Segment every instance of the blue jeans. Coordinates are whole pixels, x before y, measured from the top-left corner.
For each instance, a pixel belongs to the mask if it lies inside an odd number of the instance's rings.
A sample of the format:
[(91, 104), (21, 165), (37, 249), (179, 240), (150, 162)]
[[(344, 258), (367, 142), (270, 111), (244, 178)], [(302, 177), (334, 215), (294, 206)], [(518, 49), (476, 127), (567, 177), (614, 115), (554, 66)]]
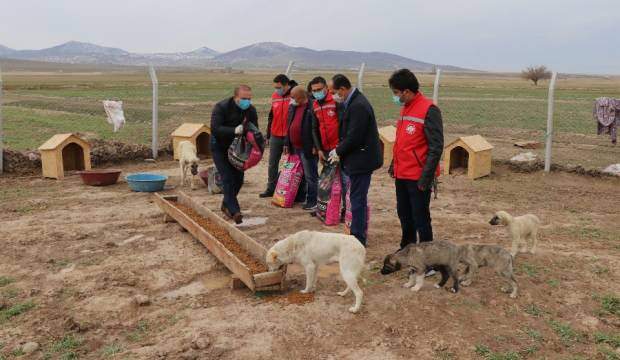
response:
[(228, 149), (222, 149), (217, 143), (214, 136), (212, 137), (211, 146), (211, 151), (216, 168), (222, 177), (223, 187), (223, 194), (224, 194), (222, 206), (223, 207), (227, 208), (232, 215), (240, 212), (240, 207), (237, 198), (244, 181), (244, 172), (238, 170), (231, 165), (228, 159)]
[(422, 191), (417, 188), (417, 181), (395, 179), (397, 206), (397, 213), (402, 227), (401, 249), (409, 244), (417, 242), (418, 236), (420, 242), (433, 241), (433, 235), (431, 223), (430, 208), (431, 190)]
[(295, 153), (300, 155), (304, 172), (306, 203), (308, 205), (313, 206), (317, 204), (318, 182), (318, 156), (306, 156), (302, 149), (294, 149)]
[(368, 227), (367, 218), (368, 193), (370, 185), (372, 173), (349, 175), (350, 197), (352, 218), (351, 227), (351, 235), (355, 236), (365, 247), (367, 244), (366, 231)]

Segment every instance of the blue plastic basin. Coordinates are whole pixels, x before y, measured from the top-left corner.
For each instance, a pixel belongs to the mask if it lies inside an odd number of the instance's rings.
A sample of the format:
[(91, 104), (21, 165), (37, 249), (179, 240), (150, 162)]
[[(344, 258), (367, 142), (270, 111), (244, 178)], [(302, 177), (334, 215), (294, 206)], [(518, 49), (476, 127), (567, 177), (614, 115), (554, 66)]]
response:
[(136, 173), (125, 176), (125, 178), (131, 190), (138, 192), (155, 192), (163, 190), (163, 189), (168, 177), (163, 175), (150, 173)]

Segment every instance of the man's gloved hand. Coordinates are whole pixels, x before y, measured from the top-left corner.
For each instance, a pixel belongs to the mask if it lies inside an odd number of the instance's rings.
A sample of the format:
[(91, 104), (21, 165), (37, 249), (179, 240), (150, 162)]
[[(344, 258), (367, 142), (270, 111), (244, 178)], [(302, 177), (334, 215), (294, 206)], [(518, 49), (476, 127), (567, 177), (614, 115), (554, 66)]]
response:
[(395, 178), (394, 173), (394, 166), (393, 159), (388, 169), (388, 174), (389, 174), (391, 178)]
[(338, 163), (340, 159), (339, 158), (338, 154), (337, 154), (335, 149), (331, 151), (330, 151), (329, 155), (328, 162), (332, 164), (334, 163)]
[(239, 125), (235, 128), (234, 133), (235, 131), (235, 135), (239, 135), (243, 134), (243, 125)]

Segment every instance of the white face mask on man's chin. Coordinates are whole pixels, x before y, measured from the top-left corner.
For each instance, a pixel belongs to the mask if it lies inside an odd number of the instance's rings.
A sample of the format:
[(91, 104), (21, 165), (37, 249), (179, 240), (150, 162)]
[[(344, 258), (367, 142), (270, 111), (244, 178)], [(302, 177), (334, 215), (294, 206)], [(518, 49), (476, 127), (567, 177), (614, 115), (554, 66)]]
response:
[(339, 103), (342, 103), (343, 101), (342, 97), (340, 97), (340, 95), (336, 93), (335, 92), (332, 96), (333, 100)]

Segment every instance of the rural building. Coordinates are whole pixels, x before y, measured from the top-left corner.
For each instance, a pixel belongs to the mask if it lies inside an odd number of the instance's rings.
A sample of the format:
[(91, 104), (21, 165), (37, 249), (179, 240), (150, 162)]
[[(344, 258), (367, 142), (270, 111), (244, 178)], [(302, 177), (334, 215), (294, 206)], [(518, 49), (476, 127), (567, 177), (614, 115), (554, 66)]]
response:
[(444, 164), (445, 174), (449, 174), (462, 169), (467, 172), (467, 176), (471, 179), (475, 179), (489, 175), (491, 171), (492, 153), (493, 146), (480, 135), (472, 135), (458, 138), (445, 147), (444, 156)]
[(202, 159), (211, 157), (210, 148), (210, 142), (211, 130), (207, 125), (198, 123), (185, 123), (180, 126), (172, 133), (173, 149), (174, 159), (179, 160), (178, 144), (183, 141), (191, 141), (196, 147), (198, 157)]
[(53, 136), (38, 148), (41, 154), (42, 172), (44, 177), (59, 179), (63, 179), (66, 172), (91, 169), (90, 147), (89, 143), (76, 135), (70, 133), (66, 134), (58, 134)]
[(393, 154), (393, 148), (396, 138), (396, 127), (392, 125), (388, 125), (379, 129), (379, 134), (381, 146), (381, 150), (383, 154), (384, 166), (389, 166), (392, 160)]

